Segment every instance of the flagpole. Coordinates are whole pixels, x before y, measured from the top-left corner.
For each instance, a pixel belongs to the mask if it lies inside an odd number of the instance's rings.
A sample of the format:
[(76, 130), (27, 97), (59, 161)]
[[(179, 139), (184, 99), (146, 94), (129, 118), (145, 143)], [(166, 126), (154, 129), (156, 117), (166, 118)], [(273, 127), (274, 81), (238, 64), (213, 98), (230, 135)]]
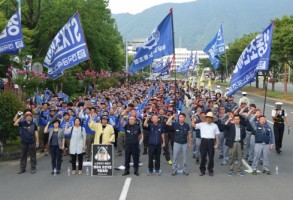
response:
[(172, 36), (173, 50), (173, 54), (174, 52), (172, 60), (175, 71), (175, 112), (177, 112), (177, 94), (176, 96), (177, 88), (177, 71), (175, 61), (175, 46), (174, 31), (173, 13), (173, 8), (170, 8), (171, 19), (172, 27)]
[(266, 105), (265, 107), (266, 103), (267, 96), (268, 82), (268, 71), (265, 71), (266, 78), (265, 83), (265, 95), (263, 109), (263, 115), (265, 115), (265, 109)]

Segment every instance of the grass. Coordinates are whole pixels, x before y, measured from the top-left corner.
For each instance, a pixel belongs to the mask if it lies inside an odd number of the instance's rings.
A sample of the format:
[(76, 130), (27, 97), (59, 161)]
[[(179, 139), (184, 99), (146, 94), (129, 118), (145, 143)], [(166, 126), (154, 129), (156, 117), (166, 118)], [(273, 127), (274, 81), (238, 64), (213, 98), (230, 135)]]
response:
[(19, 152), (21, 147), (20, 143), (20, 139), (18, 136), (18, 139), (14, 141), (6, 141), (8, 142), (4, 145), (3, 150), (3, 151), (6, 155), (6, 153), (11, 154), (9, 153)]
[[(278, 101), (280, 101), (288, 103), (293, 104), (293, 94), (291, 93), (286, 93), (278, 91), (274, 91), (268, 90), (267, 93), (267, 97), (274, 99)], [(248, 86), (242, 88), (241, 91), (245, 91), (250, 94), (258, 96), (265, 96), (265, 89), (252, 87)], [(225, 87), (229, 87), (230, 82), (218, 82), (215, 84)]]

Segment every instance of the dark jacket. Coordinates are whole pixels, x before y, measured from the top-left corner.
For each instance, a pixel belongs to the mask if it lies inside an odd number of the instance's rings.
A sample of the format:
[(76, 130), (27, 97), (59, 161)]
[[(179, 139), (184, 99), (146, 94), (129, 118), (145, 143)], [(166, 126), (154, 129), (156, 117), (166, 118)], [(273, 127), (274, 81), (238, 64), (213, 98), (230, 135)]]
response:
[[(226, 133), (225, 137), (226, 139), (225, 145), (229, 147), (229, 148), (233, 148), (234, 140), (235, 142), (236, 133), (236, 129), (235, 124), (229, 122), (229, 124), (227, 125), (225, 125)], [(246, 135), (246, 130), (244, 126), (242, 125), (240, 125), (240, 137), (241, 147), (243, 150), (243, 140), (245, 139)]]

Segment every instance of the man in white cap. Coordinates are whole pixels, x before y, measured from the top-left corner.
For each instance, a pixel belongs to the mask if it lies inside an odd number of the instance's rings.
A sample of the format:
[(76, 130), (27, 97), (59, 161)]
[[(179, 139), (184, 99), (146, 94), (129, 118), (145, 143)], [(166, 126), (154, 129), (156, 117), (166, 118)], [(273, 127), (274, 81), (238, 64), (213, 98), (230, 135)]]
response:
[(276, 142), (275, 148), (278, 154), (282, 153), (281, 152), (283, 136), (285, 127), (285, 123), (290, 127), (288, 119), (288, 116), (285, 110), (283, 109), (282, 108), (283, 103), (281, 102), (276, 102), (275, 105), (276, 105), (275, 109), (272, 110), (272, 118), (274, 122), (273, 128), (274, 130), (275, 140), (275, 144)]
[(240, 99), (239, 101), (239, 105), (241, 105), (241, 102), (246, 102), (247, 106), (248, 104), (249, 106), (250, 102), (246, 95), (247, 95), (247, 92), (242, 92), (242, 96), (243, 95)]
[(194, 128), (196, 129), (200, 129), (201, 136), (201, 140), (200, 151), (201, 155), (200, 172), (200, 176), (201, 176), (205, 175), (206, 167), (206, 160), (207, 154), (209, 158), (208, 167), (209, 176), (214, 176), (214, 160), (215, 148), (217, 151), (218, 147), (218, 136), (220, 132), (218, 126), (212, 121), (217, 121), (218, 119), (214, 116), (212, 112), (208, 112), (205, 117), (203, 117), (202, 121), (206, 120), (203, 122), (196, 124)]

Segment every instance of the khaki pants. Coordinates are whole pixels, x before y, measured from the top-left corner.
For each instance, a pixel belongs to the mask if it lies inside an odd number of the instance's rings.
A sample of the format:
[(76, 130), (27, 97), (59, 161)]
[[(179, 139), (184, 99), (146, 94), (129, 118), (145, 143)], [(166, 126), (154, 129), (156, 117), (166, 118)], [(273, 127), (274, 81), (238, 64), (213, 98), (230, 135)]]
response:
[(238, 162), (236, 167), (237, 169), (237, 171), (241, 171), (242, 161), (243, 155), (243, 151), (241, 147), (241, 142), (234, 142), (233, 146), (234, 147), (229, 149), (229, 169), (230, 171), (234, 170), (234, 161), (236, 154), (237, 156), (237, 160)]
[(124, 150), (125, 140), (125, 132), (123, 131), (119, 131), (118, 135), (117, 148), (117, 149), (119, 153), (123, 151)]

